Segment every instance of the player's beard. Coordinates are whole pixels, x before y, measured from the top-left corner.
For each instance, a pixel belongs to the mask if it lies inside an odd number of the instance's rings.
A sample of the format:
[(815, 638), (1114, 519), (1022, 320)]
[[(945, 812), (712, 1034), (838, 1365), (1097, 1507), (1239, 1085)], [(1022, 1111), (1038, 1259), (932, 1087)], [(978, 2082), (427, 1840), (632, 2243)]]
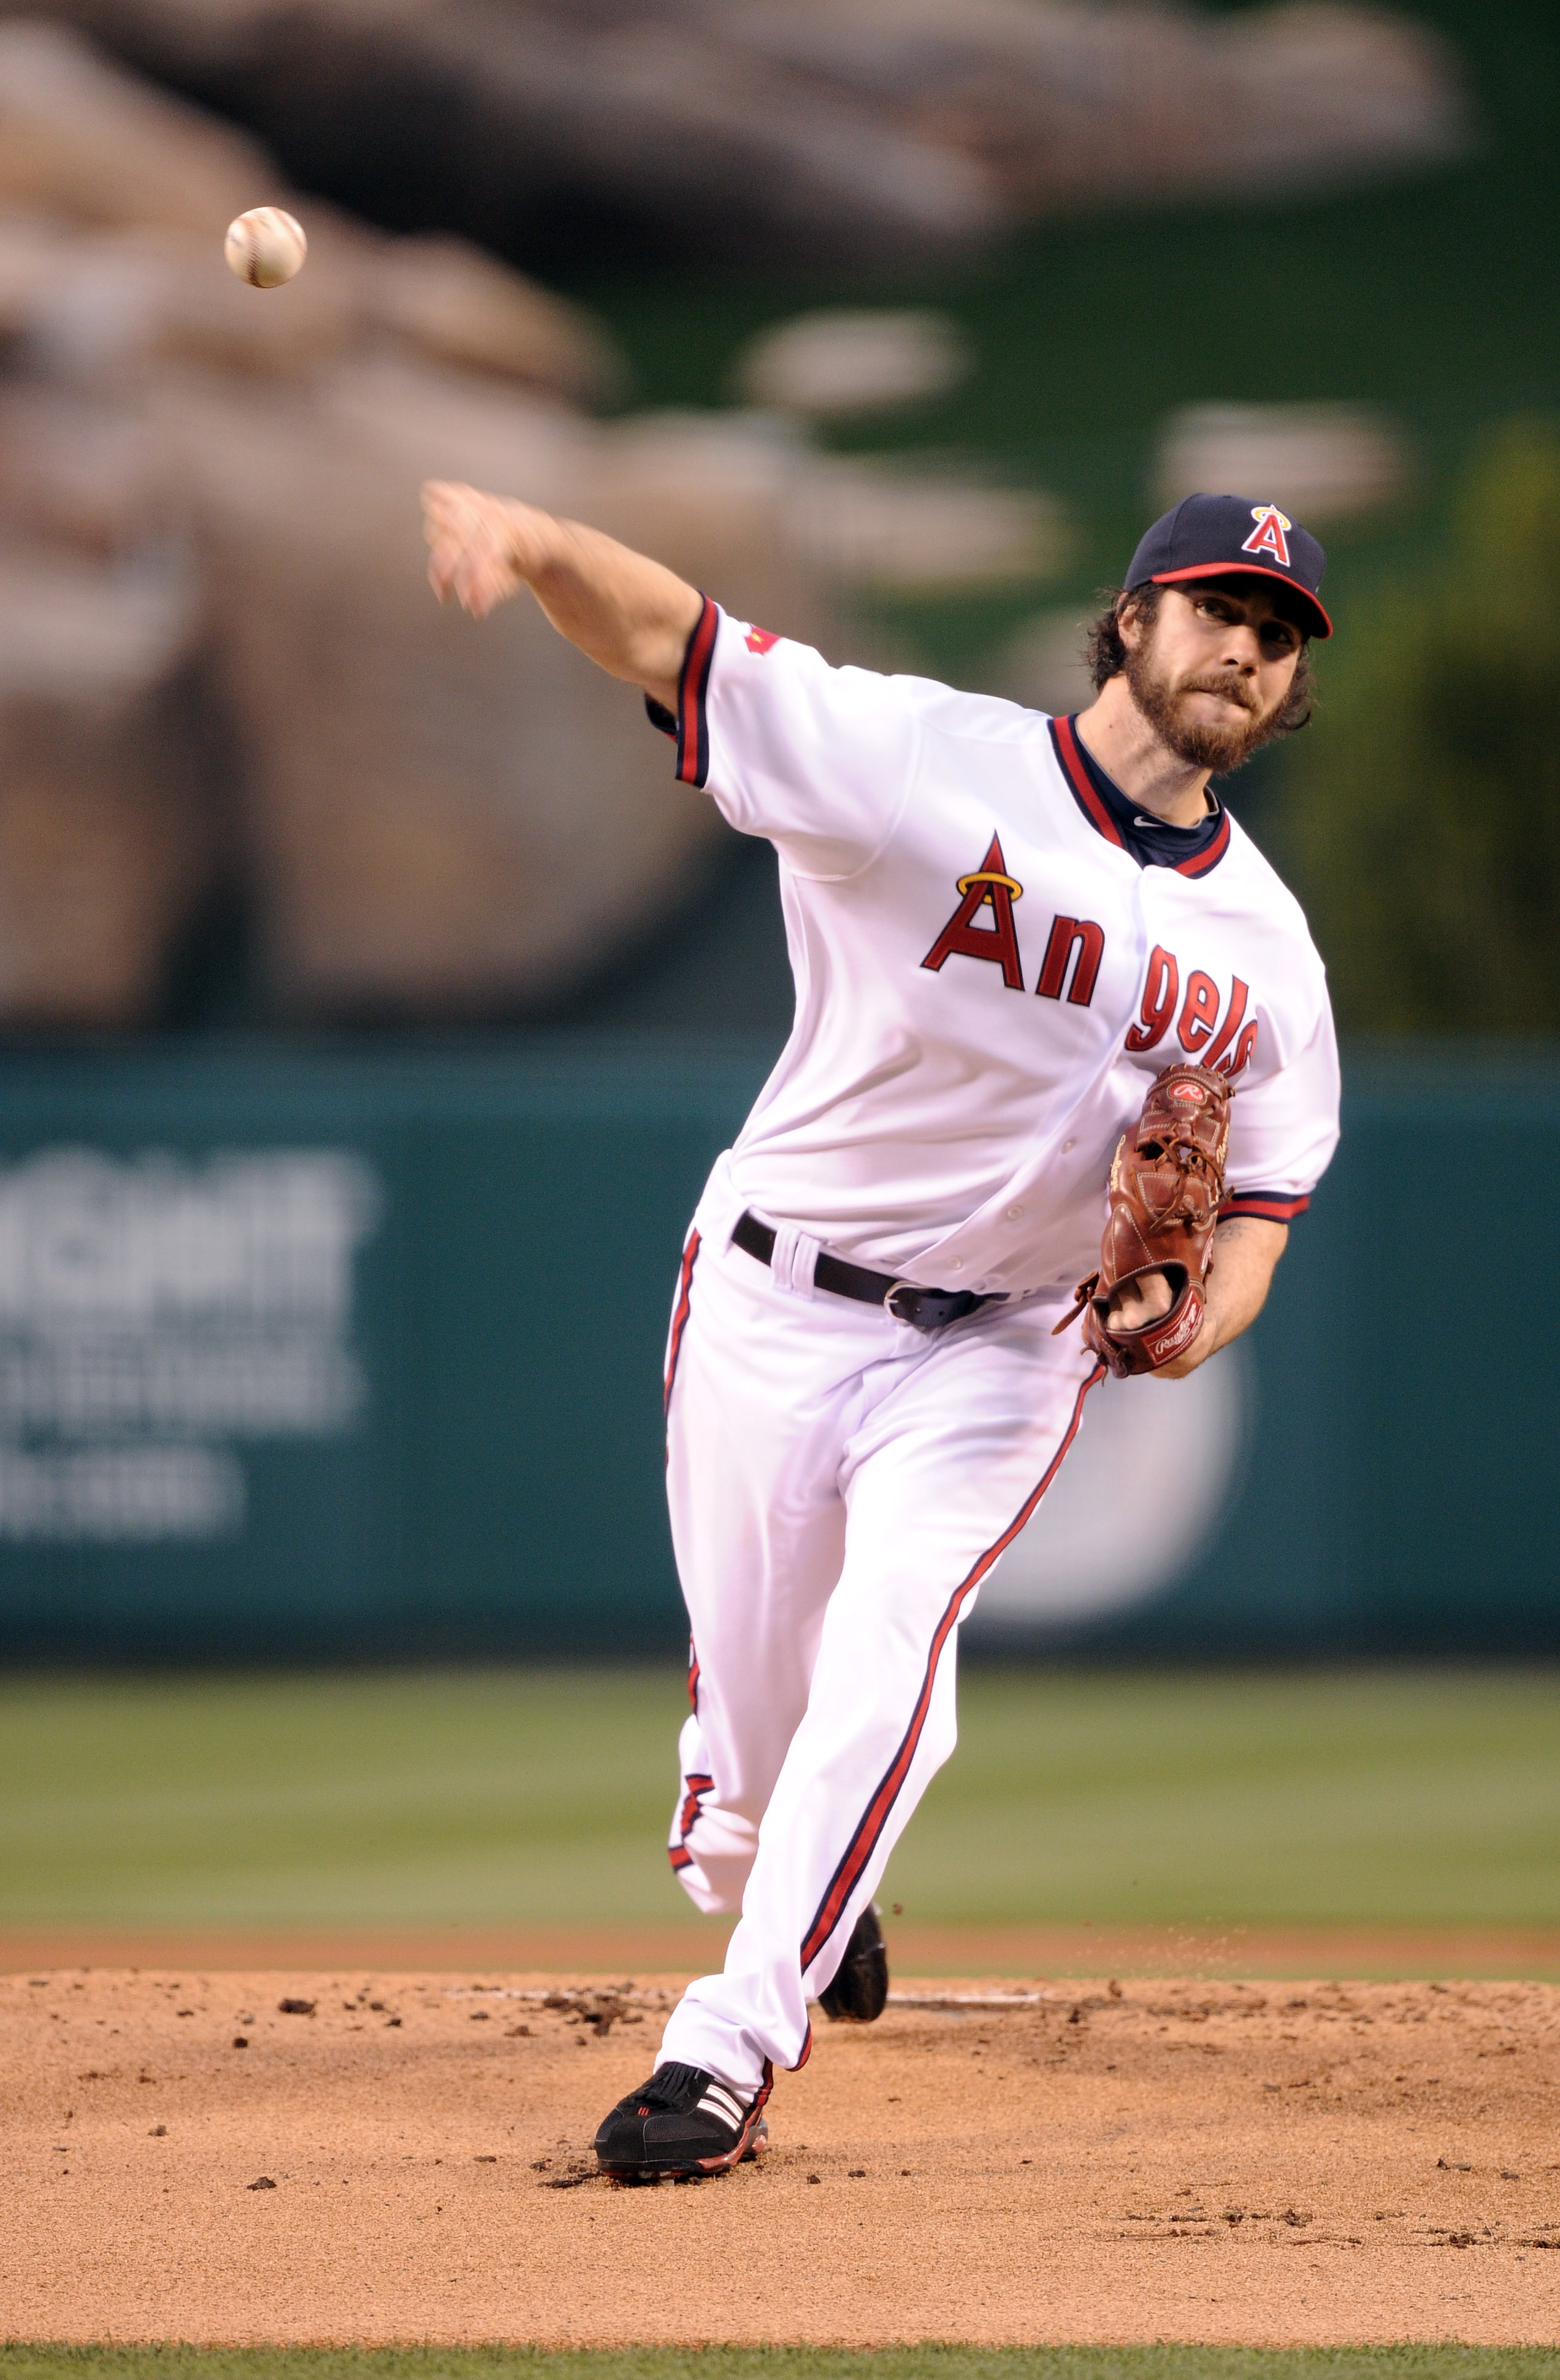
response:
[[(1135, 649), (1125, 651), (1125, 675), (1136, 704), (1162, 741), (1181, 761), (1222, 774), (1238, 769), (1259, 749), (1283, 734), (1283, 697), (1264, 711), (1257, 709), (1247, 682), (1233, 672), (1191, 673), (1176, 679), (1156, 665), (1153, 633)], [(1185, 717), (1184, 698), (1197, 692), (1213, 693), (1241, 706), (1248, 715), (1240, 722), (1219, 725)]]

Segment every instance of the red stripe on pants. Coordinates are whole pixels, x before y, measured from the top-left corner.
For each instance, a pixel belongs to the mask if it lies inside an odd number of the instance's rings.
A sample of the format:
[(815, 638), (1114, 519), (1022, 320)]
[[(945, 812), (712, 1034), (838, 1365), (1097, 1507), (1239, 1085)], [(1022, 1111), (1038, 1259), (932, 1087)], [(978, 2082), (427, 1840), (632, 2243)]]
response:
[(848, 1845), (801, 1948), (801, 1965), (805, 1973), (834, 1930), (875, 1849), (913, 1763), (928, 1712), (940, 1656), (966, 1599), (1031, 1517), (1076, 1436), (1086, 1394), (1105, 1375), (1101, 1364), (1081, 1386), (1068, 1427), (1057, 1452), (1037, 1486), (1002, 1535), (979, 1558), (955, 1591), (934, 1633), (922, 1688), (907, 1731)]

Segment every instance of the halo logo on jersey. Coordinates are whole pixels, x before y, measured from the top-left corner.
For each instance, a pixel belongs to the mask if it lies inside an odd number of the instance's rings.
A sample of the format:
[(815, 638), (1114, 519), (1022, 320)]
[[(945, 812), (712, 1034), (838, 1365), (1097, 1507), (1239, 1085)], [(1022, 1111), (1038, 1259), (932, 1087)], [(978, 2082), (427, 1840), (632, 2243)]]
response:
[[(1006, 987), (1022, 992), (1024, 988), (1013, 916), (1013, 903), (1023, 896), (1023, 886), (1008, 872), (998, 836), (995, 832), (980, 868), (955, 880), (962, 901), (921, 964), (925, 967), (937, 973), (950, 955), (961, 954), (997, 964), (1001, 967)], [(977, 927), (973, 922), (981, 910), (989, 905), (992, 925)]]
[(770, 631), (756, 625), (751, 625), (747, 630), (744, 640), (749, 650), (758, 655), (767, 654), (780, 639), (779, 633)]
[(1266, 553), (1283, 569), (1292, 567), (1286, 534), (1294, 525), (1277, 507), (1269, 504), (1252, 506), (1252, 516), (1257, 525), (1252, 535), (1243, 541), (1241, 551), (1251, 554)]

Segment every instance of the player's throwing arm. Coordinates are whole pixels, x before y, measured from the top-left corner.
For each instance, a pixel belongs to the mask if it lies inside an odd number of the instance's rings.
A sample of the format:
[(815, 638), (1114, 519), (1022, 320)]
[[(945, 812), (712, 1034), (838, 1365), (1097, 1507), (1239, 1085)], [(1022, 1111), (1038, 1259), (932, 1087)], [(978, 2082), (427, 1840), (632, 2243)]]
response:
[(669, 569), (597, 530), (456, 482), (429, 481), (422, 490), (430, 584), (441, 601), (453, 599), (478, 620), (527, 587), (555, 627), (612, 676), (637, 685), (670, 710), (674, 703), (687, 643), (704, 607), (700, 594)]

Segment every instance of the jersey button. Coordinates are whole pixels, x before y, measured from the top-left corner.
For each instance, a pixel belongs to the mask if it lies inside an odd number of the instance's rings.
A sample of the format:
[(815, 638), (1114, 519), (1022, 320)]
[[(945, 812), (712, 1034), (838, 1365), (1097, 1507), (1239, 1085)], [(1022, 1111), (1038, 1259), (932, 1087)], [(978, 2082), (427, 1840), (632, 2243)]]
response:
[(1006, 1209), (1006, 1216), (1009, 1220), (1017, 1220), (1022, 1217), (1024, 1211), (1022, 1205), (1019, 1203), (1014, 1203)]
[(962, 1259), (954, 1259), (950, 1261), (949, 1269), (953, 1271), (957, 1271), (962, 1269)]
[(1063, 1153), (1070, 1152), (1077, 1146), (1076, 1139), (1069, 1138), (1061, 1144)]

